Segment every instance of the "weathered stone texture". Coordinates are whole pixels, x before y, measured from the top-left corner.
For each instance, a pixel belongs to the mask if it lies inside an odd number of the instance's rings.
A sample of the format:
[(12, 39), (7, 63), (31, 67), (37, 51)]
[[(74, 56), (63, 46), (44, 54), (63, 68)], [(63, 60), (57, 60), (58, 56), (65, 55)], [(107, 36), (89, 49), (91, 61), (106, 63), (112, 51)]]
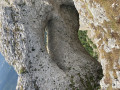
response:
[[(93, 32), (95, 32), (95, 29), (88, 27), (90, 23), (96, 27), (101, 24), (105, 21), (109, 21), (105, 13), (103, 8), (101, 8), (97, 3), (93, 3), (99, 8), (93, 8), (93, 12), (91, 11), (87, 12), (90, 9), (86, 8), (82, 8), (84, 9), (81, 14), (78, 14), (79, 10), (82, 10), (81, 4), (85, 5), (83, 0), (79, 1), (65, 0), (4, 0), (0, 1), (0, 50), (5, 57), (6, 61), (10, 64), (13, 65), (19, 76), (17, 85), (16, 89), (19, 90), (75, 90), (97, 90), (99, 82), (101, 78), (101, 65), (90, 56), (88, 54), (83, 48), (78, 39), (77, 32), (79, 28), (79, 19), (78, 15), (83, 17), (80, 20), (80, 24), (86, 26)], [(89, 16), (90, 12), (94, 14), (94, 10), (99, 11), (98, 15), (95, 14), (93, 17), (90, 16), (91, 19), (87, 18), (87, 16), (81, 16), (86, 11)], [(46, 48), (45, 39), (45, 29), (49, 30), (48, 31), (48, 44), (49, 54)], [(86, 0), (87, 6), (91, 7), (89, 2)], [(77, 10), (75, 10), (74, 1), (76, 6)], [(102, 19), (100, 19), (101, 13), (102, 15)], [(84, 17), (86, 19), (84, 22)], [(94, 18), (94, 23), (93, 21)]]
[(97, 46), (99, 53), (99, 60), (101, 63), (103, 71), (104, 76), (100, 82), (102, 90), (119, 90), (120, 88), (120, 39), (119, 41), (120, 37), (120, 0), (74, 0), (75, 5), (79, 13), (80, 29), (84, 30), (88, 30), (89, 31), (89, 35), (90, 37)]

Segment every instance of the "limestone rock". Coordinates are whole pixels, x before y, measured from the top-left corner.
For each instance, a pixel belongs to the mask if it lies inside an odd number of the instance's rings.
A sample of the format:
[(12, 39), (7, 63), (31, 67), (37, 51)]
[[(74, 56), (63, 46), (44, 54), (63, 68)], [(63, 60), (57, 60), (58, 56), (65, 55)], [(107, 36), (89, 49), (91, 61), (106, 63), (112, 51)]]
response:
[[(95, 60), (85, 51), (80, 42), (77, 34), (79, 27), (79, 20), (79, 16), (81, 16), (80, 20), (83, 21), (80, 25), (84, 26), (89, 27), (89, 22), (96, 26), (96, 27), (101, 24), (105, 21), (109, 21), (109, 18), (105, 14), (104, 9), (99, 7), (101, 6), (94, 2), (97, 8), (92, 8), (90, 12), (94, 14), (94, 10), (100, 13), (96, 14), (96, 12), (93, 17), (90, 16), (91, 19), (87, 18), (87, 16), (83, 16), (82, 14), (78, 14), (77, 10), (82, 10), (81, 4), (85, 5), (83, 0), (78, 0), (73, 2), (72, 0), (2, 0), (0, 3), (0, 50), (9, 64), (13, 65), (15, 69), (19, 76), (17, 85), (16, 89), (19, 90), (78, 90), (98, 90), (99, 82), (101, 78), (101, 67), (100, 63)], [(48, 33), (48, 48), (49, 52), (47, 51), (45, 41), (45, 29)], [(110, 43), (115, 40), (116, 43), (116, 39), (109, 39)], [(89, 0), (86, 0), (90, 8)], [(101, 63), (105, 64), (102, 58)], [(114, 48), (114, 43), (113, 46), (109, 46)], [(102, 56), (103, 52), (99, 55)], [(84, 10), (81, 12), (84, 14)], [(120, 46), (116, 46), (117, 49)], [(74, 2), (76, 6), (75, 9)], [(105, 69), (103, 64), (104, 71)], [(94, 30), (89, 28), (90, 30)], [(112, 50), (111, 48), (108, 49)], [(85, 9), (87, 8), (82, 8)], [(104, 73), (105, 75), (105, 70)]]
[(80, 30), (81, 29), (88, 30), (90, 35), (89, 35), (90, 37), (97, 46), (99, 53), (99, 60), (101, 63), (103, 71), (104, 76), (100, 82), (102, 90), (119, 90), (120, 88), (120, 39), (119, 41), (120, 37), (120, 0), (74, 0), (75, 5), (79, 13)]

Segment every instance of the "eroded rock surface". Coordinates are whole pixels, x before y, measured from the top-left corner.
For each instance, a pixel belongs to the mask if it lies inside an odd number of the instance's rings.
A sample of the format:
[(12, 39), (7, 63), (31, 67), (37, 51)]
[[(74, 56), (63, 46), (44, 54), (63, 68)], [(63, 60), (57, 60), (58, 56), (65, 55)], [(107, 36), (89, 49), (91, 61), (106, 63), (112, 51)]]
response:
[[(83, 48), (78, 39), (77, 33), (79, 28), (79, 19), (78, 15), (79, 15), (75, 8), (74, 3), (72, 0), (7, 0), (3, 0), (1, 1), (0, 2), (0, 20), (1, 18), (0, 25), (0, 50), (5, 57), (6, 61), (10, 64), (13, 65), (19, 76), (18, 81), (18, 83), (16, 89), (19, 90), (78, 90), (97, 90), (98, 88), (101, 75), (101, 65), (90, 56), (88, 54)], [(45, 29), (49, 30), (48, 31), (48, 46), (49, 54), (46, 48), (45, 39)], [(80, 2), (75, 1), (75, 4), (77, 8), (78, 12), (80, 10), (76, 5)], [(104, 17), (103, 19), (109, 20), (108, 18)], [(102, 21), (101, 19), (100, 24)], [(86, 23), (85, 24), (87, 27)]]
[(103, 71), (104, 76), (100, 82), (102, 90), (119, 90), (120, 88), (120, 39), (119, 41), (120, 37), (120, 0), (74, 0), (75, 5), (79, 13), (80, 29), (84, 30), (88, 30), (89, 31), (89, 35), (92, 39), (93, 41), (97, 46), (99, 53), (99, 60), (101, 63)]

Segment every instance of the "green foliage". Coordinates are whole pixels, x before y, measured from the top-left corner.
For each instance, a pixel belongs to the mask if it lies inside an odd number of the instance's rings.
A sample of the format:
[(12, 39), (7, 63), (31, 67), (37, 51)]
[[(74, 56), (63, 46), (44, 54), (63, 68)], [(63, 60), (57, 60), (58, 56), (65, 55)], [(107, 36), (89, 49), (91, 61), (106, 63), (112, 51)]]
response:
[(85, 79), (87, 80), (84, 80), (81, 76), (79, 72), (78, 75), (82, 84), (85, 88), (85, 90), (98, 90), (99, 87), (100, 89), (100, 85), (97, 83), (95, 83), (94, 76), (91, 74), (92, 75), (88, 77), (88, 75), (85, 75)]
[(74, 79), (74, 76), (71, 76), (70, 78), (70, 82), (72, 82), (68, 85), (70, 86), (72, 90), (79, 90), (76, 86), (75, 88), (75, 83), (73, 79)]
[(21, 67), (20, 71), (18, 72), (21, 74), (26, 73), (27, 72), (25, 68), (26, 67)]
[(93, 51), (98, 48), (96, 46), (95, 43), (94, 45), (90, 38), (88, 38), (87, 33), (87, 31), (84, 31), (80, 30), (78, 32), (78, 36), (81, 43), (86, 50), (90, 55), (96, 59), (98, 59), (98, 55), (97, 52)]
[[(79, 75), (81, 74), (79, 73), (77, 74), (81, 83), (85, 89), (86, 90), (99, 90), (100, 86), (98, 83), (94, 83), (96, 82), (94, 78), (93, 74), (85, 75), (85, 79), (81, 77), (83, 76)], [(70, 82), (69, 86), (71, 87), (71, 90), (80, 90), (80, 87), (76, 86), (78, 87), (75, 86), (74, 77), (75, 76), (71, 76), (70, 78)], [(102, 78), (101, 74), (98, 78), (100, 80)], [(101, 71), (100, 73), (102, 73)], [(66, 90), (68, 90), (67, 88)]]
[(69, 86), (73, 89), (71, 90), (75, 90), (75, 84), (73, 80), (74, 77), (72, 75), (70, 80), (71, 84)]

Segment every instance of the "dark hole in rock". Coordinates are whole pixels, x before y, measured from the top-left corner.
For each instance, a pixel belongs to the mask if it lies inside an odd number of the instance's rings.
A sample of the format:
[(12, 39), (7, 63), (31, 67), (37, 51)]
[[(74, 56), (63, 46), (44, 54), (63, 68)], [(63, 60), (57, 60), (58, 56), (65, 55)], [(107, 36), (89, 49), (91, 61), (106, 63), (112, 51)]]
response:
[(32, 47), (32, 51), (35, 51), (34, 47)]

